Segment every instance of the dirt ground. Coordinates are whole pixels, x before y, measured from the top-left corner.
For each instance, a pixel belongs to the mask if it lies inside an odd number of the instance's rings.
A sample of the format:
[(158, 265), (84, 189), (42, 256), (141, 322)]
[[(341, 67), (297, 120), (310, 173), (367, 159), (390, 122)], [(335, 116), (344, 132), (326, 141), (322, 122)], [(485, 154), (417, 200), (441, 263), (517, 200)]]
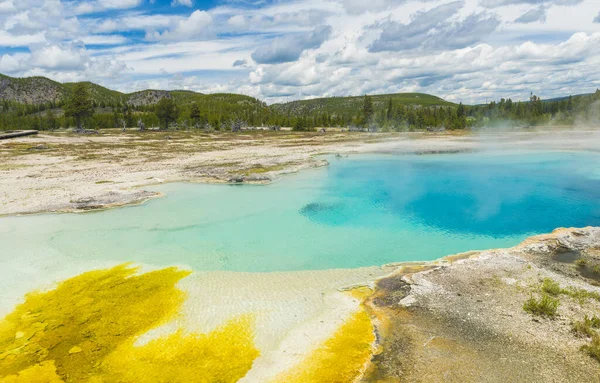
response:
[[(550, 235), (532, 238), (514, 249), (485, 251), (436, 263), (403, 267), (394, 275), (378, 281), (376, 292), (368, 303), (377, 324), (381, 343), (380, 353), (374, 357), (370, 371), (362, 381), (369, 382), (600, 382), (600, 360), (594, 359), (582, 348), (591, 342), (591, 337), (574, 331), (576, 323), (600, 314), (600, 290), (597, 275), (591, 279), (582, 276), (583, 269), (574, 262), (564, 262), (562, 254), (577, 254), (576, 259), (586, 259), (589, 264), (600, 262), (600, 228), (582, 229), (561, 229)], [(544, 294), (544, 280), (556, 282), (563, 291), (551, 296), (560, 302), (556, 315), (552, 317), (528, 313), (523, 304), (532, 297), (537, 298)]]

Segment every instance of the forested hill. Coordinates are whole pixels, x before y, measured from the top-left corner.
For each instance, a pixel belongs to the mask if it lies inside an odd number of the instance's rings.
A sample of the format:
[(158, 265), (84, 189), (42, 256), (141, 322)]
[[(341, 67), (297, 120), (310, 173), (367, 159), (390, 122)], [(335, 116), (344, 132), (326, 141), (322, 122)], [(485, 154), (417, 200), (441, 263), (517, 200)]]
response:
[(316, 128), (339, 127), (354, 130), (384, 131), (433, 130), (475, 128), (501, 126), (566, 125), (578, 123), (600, 124), (600, 90), (593, 93), (546, 100), (532, 94), (529, 100), (524, 102), (503, 99), (482, 105), (471, 105), (455, 104), (431, 95), (419, 93), (406, 93), (350, 97), (336, 97), (294, 101), (269, 106), (256, 98), (237, 94), (205, 94), (182, 90), (178, 91), (148, 90), (127, 94), (112, 90), (93, 83), (70, 83), (62, 84), (43, 77), (16, 78), (0, 75), (0, 130), (13, 129), (55, 129), (61, 127), (72, 127), (74, 123), (73, 115), (65, 112), (68, 101), (73, 98), (75, 88), (84, 88), (91, 109), (84, 119), (85, 127), (95, 129), (138, 126), (139, 121), (147, 126), (157, 127), (159, 123), (157, 105), (162, 99), (176, 105), (172, 122), (178, 126), (225, 130), (241, 126), (291, 127), (297, 130), (312, 130)]
[(124, 119), (128, 126), (135, 126), (138, 120), (142, 119), (149, 126), (157, 123), (153, 112), (156, 104), (163, 98), (172, 98), (180, 109), (182, 119), (189, 118), (189, 111), (192, 105), (197, 105), (203, 120), (207, 123), (218, 126), (227, 121), (236, 120), (243, 120), (253, 124), (263, 123), (270, 109), (264, 102), (252, 97), (236, 94), (205, 94), (182, 90), (178, 91), (146, 90), (127, 94), (112, 90), (90, 82), (80, 83), (59, 83), (43, 77), (13, 78), (0, 74), (0, 129), (16, 129), (20, 128), (39, 129), (49, 129), (73, 124), (64, 115), (64, 106), (78, 84), (85, 84), (95, 112), (86, 122), (86, 126), (92, 128), (119, 127)]
[[(90, 82), (86, 82), (91, 98), (95, 105), (103, 107), (109, 107), (128, 104), (138, 107), (155, 105), (162, 97), (172, 97), (179, 103), (201, 102), (220, 101), (246, 104), (255, 106), (265, 104), (254, 98), (235, 94), (219, 94), (207, 95), (190, 91), (178, 91), (146, 90), (127, 94), (112, 90)], [(54, 107), (62, 105), (78, 83), (66, 83), (62, 84), (43, 77), (15, 78), (0, 74), (0, 101), (21, 104), (44, 106), (50, 105)]]
[[(285, 103), (271, 105), (271, 108), (278, 113), (289, 114), (296, 116), (320, 114), (325, 114), (343, 116), (352, 116), (363, 107), (364, 100), (363, 96), (356, 96), (352, 97), (335, 97), (293, 101)], [(432, 95), (420, 93), (399, 93), (395, 94), (371, 95), (371, 99), (376, 112), (385, 110), (388, 106), (390, 101), (394, 104), (399, 105), (421, 107), (449, 106), (456, 107), (457, 105)]]

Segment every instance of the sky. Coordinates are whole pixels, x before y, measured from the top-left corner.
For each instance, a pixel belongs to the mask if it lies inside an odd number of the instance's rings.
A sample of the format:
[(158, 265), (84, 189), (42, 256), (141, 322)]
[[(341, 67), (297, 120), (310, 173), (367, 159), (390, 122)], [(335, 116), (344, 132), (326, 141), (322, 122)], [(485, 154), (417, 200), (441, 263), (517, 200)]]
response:
[(544, 98), (592, 92), (600, 87), (600, 0), (433, 0), (421, 1), (397, 0), (0, 0), (0, 73), (15, 77), (44, 76), (60, 82), (91, 81), (119, 91), (128, 92), (146, 89), (185, 89), (205, 93), (225, 92), (246, 94), (270, 103), (320, 97), (407, 92), (431, 93), (451, 101), (471, 104), (506, 98), (525, 101), (532, 92)]

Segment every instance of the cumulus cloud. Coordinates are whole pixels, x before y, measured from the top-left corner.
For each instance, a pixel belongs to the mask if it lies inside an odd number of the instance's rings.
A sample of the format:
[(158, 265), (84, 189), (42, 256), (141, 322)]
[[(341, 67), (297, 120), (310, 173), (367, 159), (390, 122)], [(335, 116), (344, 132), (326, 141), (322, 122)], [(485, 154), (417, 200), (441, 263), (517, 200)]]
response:
[(600, 10), (598, 14), (593, 21), (595, 23), (600, 23)]
[(168, 41), (205, 38), (213, 34), (211, 27), (214, 18), (208, 12), (204, 11), (196, 10), (187, 18), (177, 21), (171, 29), (160, 32), (149, 32), (146, 37), (150, 40)]
[(380, 36), (368, 47), (371, 52), (398, 51), (410, 50), (419, 48), (428, 49), (461, 48), (468, 46), (477, 42), (494, 31), (499, 26), (500, 21), (496, 16), (483, 13), (473, 14), (461, 21), (454, 21), (450, 19), (464, 7), (464, 1), (457, 1), (440, 5), (430, 10), (416, 13), (408, 24), (403, 24), (395, 21), (387, 20), (380, 23), (374, 27), (382, 29)]
[(1, 56), (0, 57), (0, 72), (5, 73), (10, 73), (18, 71), (22, 68), (22, 60), (15, 55), (6, 54)]
[(35, 66), (40, 68), (49, 69), (70, 70), (83, 69), (87, 57), (87, 53), (84, 46), (73, 44), (64, 45), (58, 44), (48, 44), (32, 49), (31, 57), (31, 63)]
[(252, 54), (252, 59), (259, 64), (274, 64), (297, 61), (305, 50), (318, 48), (332, 35), (332, 27), (323, 25), (315, 28), (312, 32), (292, 35), (276, 38), (268, 45), (257, 49)]
[[(455, 101), (478, 102), (500, 97), (525, 98), (543, 84), (543, 98), (593, 90), (600, 85), (600, 73), (596, 69), (600, 63), (600, 33), (575, 33), (565, 38), (565, 31), (584, 31), (581, 21), (593, 16), (581, 0), (429, 0), (417, 2), (410, 0), (295, 0), (291, 2), (276, 0), (232, 0), (204, 11), (186, 8), (194, 0), (170, 0), (161, 2), (150, 0), (0, 0), (0, 72), (18, 76), (44, 75), (59, 81), (91, 80), (121, 90), (174, 87), (205, 92), (240, 92), (272, 102), (295, 98), (417, 91), (436, 94)], [(558, 5), (571, 5), (569, 17), (547, 11)], [(513, 15), (511, 10), (522, 10), (523, 15)], [(525, 43), (515, 43), (517, 33)], [(525, 28), (521, 23), (537, 23)], [(170, 4), (178, 7), (164, 8)]]

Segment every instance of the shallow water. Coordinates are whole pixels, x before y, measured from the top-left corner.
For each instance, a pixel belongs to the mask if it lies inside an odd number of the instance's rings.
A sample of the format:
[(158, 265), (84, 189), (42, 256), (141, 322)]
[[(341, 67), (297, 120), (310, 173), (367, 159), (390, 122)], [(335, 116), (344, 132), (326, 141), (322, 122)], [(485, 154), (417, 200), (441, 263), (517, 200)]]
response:
[(331, 158), (331, 167), (299, 173), (266, 186), (182, 184), (169, 184), (150, 188), (166, 193), (167, 197), (150, 201), (145, 205), (84, 214), (51, 214), (0, 219), (1, 262), (5, 267), (15, 261), (51, 264), (53, 258), (62, 263), (88, 261), (131, 261), (160, 266), (177, 264), (189, 266), (197, 270), (274, 271), (352, 268), (405, 261), (432, 260), (450, 254), (471, 250), (514, 246), (529, 235), (548, 232), (558, 227), (600, 225), (600, 180), (591, 176), (600, 166), (600, 155), (591, 153), (560, 152), (516, 153), (504, 154), (466, 154), (411, 156), (357, 156), (339, 160)]

